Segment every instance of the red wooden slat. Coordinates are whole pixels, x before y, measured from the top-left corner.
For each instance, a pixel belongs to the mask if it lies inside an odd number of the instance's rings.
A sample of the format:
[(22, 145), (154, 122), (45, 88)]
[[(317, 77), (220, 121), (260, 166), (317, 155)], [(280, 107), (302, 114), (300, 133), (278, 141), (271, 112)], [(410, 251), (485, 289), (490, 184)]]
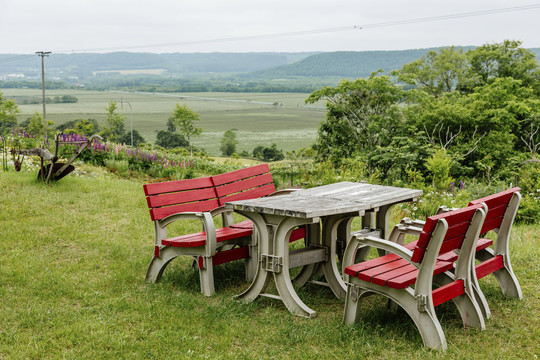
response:
[(407, 260), (401, 259), (396, 260), (387, 262), (378, 266), (367, 269), (358, 273), (357, 277), (362, 280), (369, 282), (371, 282), (373, 278), (384, 273), (398, 269), (403, 272), (401, 268), (405, 267), (410, 266), (414, 269), (415, 268), (406, 261)]
[[(178, 247), (195, 247), (204, 246), (206, 243), (206, 232), (202, 232), (194, 233), (166, 239), (162, 240), (162, 244), (167, 246)], [(249, 236), (253, 233), (251, 229), (235, 229), (226, 227), (216, 229), (216, 238), (217, 242), (225, 241), (242, 237)]]
[(228, 227), (224, 227), (224, 228), (217, 229), (216, 232), (217, 242), (219, 242), (238, 238), (252, 235), (253, 232), (252, 229), (232, 228)]
[(513, 194), (522, 190), (518, 187), (514, 187), (514, 188), (497, 193), (486, 197), (471, 201), (469, 204), (470, 205), (480, 204), (484, 202), (490, 208), (502, 203), (508, 203)]
[(460, 223), (453, 226), (449, 227), (445, 235), (444, 239), (446, 240), (462, 235), (466, 234), (467, 231), (470, 224), (470, 222), (463, 222), (465, 223)]
[(408, 263), (406, 265), (388, 272), (381, 274), (378, 275), (374, 278), (372, 280), (373, 283), (382, 286), (387, 286), (387, 281), (394, 278), (398, 277), (411, 272), (415, 272), (415, 276), (416, 278), (417, 271), (415, 267)]
[[(415, 270), (394, 278), (388, 280), (386, 286), (398, 289), (402, 289), (412, 285), (416, 282), (418, 272), (415, 268)], [(445, 271), (449, 270), (453, 268), (453, 263), (451, 262), (438, 261), (435, 265), (434, 272), (434, 276)]]
[(351, 276), (356, 277), (358, 272), (387, 263), (387, 262), (400, 259), (399, 255), (394, 254), (390, 254), (384, 256), (366, 261), (349, 266), (345, 268), (345, 273)]
[(434, 306), (437, 306), (454, 298), (464, 294), (464, 281), (460, 279), (434, 290), (432, 293), (433, 303)]
[(151, 208), (188, 203), (216, 198), (216, 194), (214, 188), (203, 188), (205, 189), (200, 189), (181, 192), (150, 196), (147, 197), (147, 201), (149, 208)]
[(267, 173), (260, 176), (253, 177), (246, 179), (241, 179), (237, 181), (220, 186), (216, 186), (216, 190), (218, 197), (222, 197), (249, 189), (259, 187), (268, 184), (273, 183), (273, 178), (271, 174)]
[(197, 233), (191, 234), (165, 239), (162, 240), (162, 244), (167, 246), (176, 247), (195, 247), (204, 246), (206, 243), (206, 232), (199, 232)]
[(486, 221), (492, 220), (492, 219), (504, 216), (505, 213), (508, 207), (509, 202), (504, 202), (506, 203), (503, 203), (498, 206), (488, 207), (488, 212), (486, 215)]
[(202, 177), (204, 178), (188, 179), (173, 181), (171, 181), (160, 183), (145, 184), (143, 187), (146, 196), (166, 193), (169, 192), (185, 191), (185, 190), (205, 188), (212, 187), (213, 183), (210, 177)]
[(418, 244), (414, 249), (410, 260), (416, 263), (420, 263), (422, 261), (426, 250), (423, 248), (418, 247)]
[[(216, 253), (212, 258), (213, 267), (225, 263), (242, 259), (249, 258), (249, 249), (248, 245), (243, 247), (236, 248)], [(203, 257), (199, 257), (198, 264), (199, 268), (203, 269)]]
[(484, 249), (489, 247), (489, 246), (493, 245), (493, 240), (485, 238), (481, 238), (477, 240), (476, 250), (477, 252)]
[(305, 227), (301, 227), (292, 231), (291, 236), (290, 234), (289, 242), (293, 242), (300, 239), (304, 239), (306, 235), (306, 229)]
[(244, 221), (234, 224), (229, 227), (234, 228), (238, 228), (249, 229), (253, 229), (253, 223), (249, 220), (244, 220)]
[(204, 201), (172, 206), (156, 208), (151, 209), (150, 212), (151, 218), (153, 221), (162, 219), (170, 215), (183, 212), (200, 212), (209, 211), (218, 207), (219, 205), (217, 199), (213, 199)]
[(502, 255), (498, 255), (494, 257), (479, 264), (475, 266), (476, 274), (477, 278), (480, 279), (504, 267), (503, 259)]
[(423, 249), (426, 249), (429, 242), (431, 238), (431, 231), (430, 233), (424, 232), (423, 231), (420, 235), (416, 245), (416, 247)]
[(220, 198), (219, 197), (219, 201), (220, 205), (224, 205), (227, 202), (238, 200), (243, 200), (256, 198), (268, 195), (269, 193), (273, 193), (275, 191), (275, 187), (273, 183), (264, 186), (243, 192)]
[(456, 249), (461, 249), (465, 235), (462, 235), (457, 237), (443, 241), (443, 242), (440, 249), (439, 254), (443, 254)]
[(262, 164), (242, 169), (226, 173), (212, 176), (211, 178), (214, 185), (217, 186), (225, 184), (229, 182), (237, 181), (237, 180), (265, 173), (270, 172), (268, 164)]
[(482, 227), (481, 232), (481, 233), (485, 233), (492, 230), (497, 229), (500, 227), (503, 219), (503, 217), (498, 217), (487, 221), (485, 221)]

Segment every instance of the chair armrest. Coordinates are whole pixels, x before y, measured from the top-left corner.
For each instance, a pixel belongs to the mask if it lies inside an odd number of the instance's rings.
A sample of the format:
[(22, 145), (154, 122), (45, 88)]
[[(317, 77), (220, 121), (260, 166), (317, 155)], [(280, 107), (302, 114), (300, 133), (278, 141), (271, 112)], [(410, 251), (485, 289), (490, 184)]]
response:
[(398, 224), (393, 228), (389, 236), (389, 241), (398, 244), (403, 245), (404, 236), (407, 235), (419, 236), (422, 231), (422, 227), (418, 227), (409, 219), (405, 218)]
[(384, 250), (390, 253), (396, 254), (410, 263), (417, 268), (419, 268), (419, 264), (412, 262), (411, 258), (412, 256), (412, 251), (406, 248), (401, 245), (391, 241), (372, 236), (366, 236), (359, 234), (361, 235), (353, 235), (348, 243), (343, 256), (343, 268), (354, 264), (355, 255), (358, 248), (364, 246), (368, 246)]

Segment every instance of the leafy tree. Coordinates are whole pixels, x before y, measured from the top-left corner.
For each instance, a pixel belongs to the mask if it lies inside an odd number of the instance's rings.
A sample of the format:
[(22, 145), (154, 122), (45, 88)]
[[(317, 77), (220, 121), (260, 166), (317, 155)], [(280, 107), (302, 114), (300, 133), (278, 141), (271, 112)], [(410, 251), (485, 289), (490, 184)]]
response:
[(284, 155), (282, 150), (278, 149), (276, 144), (274, 143), (269, 147), (265, 147), (261, 145), (254, 148), (253, 153), (253, 157), (257, 158), (261, 160), (272, 162), (273, 161), (278, 161), (284, 159)]
[(186, 105), (177, 104), (175, 109), (170, 119), (171, 123), (176, 126), (181, 135), (185, 137), (189, 143), (190, 149), (190, 155), (192, 158), (193, 152), (191, 138), (194, 136), (199, 136), (202, 132), (202, 128), (195, 127), (195, 121), (200, 121), (199, 114), (195, 112), (190, 108)]
[[(146, 141), (138, 131), (134, 129), (133, 132), (133, 147), (137, 147), (141, 144), (145, 143)], [(127, 144), (131, 144), (131, 132), (125, 132), (125, 133), (118, 137), (116, 141), (119, 143)]]
[(434, 96), (438, 96), (445, 92), (449, 92), (453, 91), (462, 83), (468, 68), (468, 64), (467, 57), (461, 49), (457, 49), (453, 46), (448, 48), (443, 48), (438, 51), (430, 51), (424, 55), (419, 59), (405, 65), (399, 70), (392, 73), (398, 80), (422, 89)]
[[(487, 44), (476, 48), (467, 52), (470, 64), (470, 72), (467, 77), (473, 81), (473, 86), (483, 85), (491, 83), (498, 78), (510, 77), (517, 80), (521, 80), (523, 86), (531, 86), (538, 96), (540, 93), (540, 68), (535, 53), (527, 49), (520, 47), (522, 43), (519, 41), (506, 40), (501, 43)], [(470, 91), (471, 89), (471, 84), (467, 84)]]
[[(388, 76), (382, 76), (376, 73), (365, 79), (358, 79), (354, 81), (344, 80), (336, 87), (326, 87), (313, 93), (306, 99), (306, 103), (314, 103), (320, 100), (326, 100), (328, 113), (326, 122), (333, 118), (341, 119), (345, 121), (330, 121), (342, 126), (346, 124), (349, 129), (346, 133), (345, 138), (351, 135), (356, 142), (347, 144), (351, 149), (344, 151), (349, 153), (360, 152), (366, 154), (368, 166), (373, 170), (374, 164), (370, 158), (370, 153), (379, 146), (388, 146), (394, 136), (400, 132), (404, 122), (400, 105), (405, 99), (405, 93), (401, 88), (394, 84)], [(327, 127), (336, 140), (342, 137)], [(338, 144), (336, 145), (343, 151), (343, 147)]]
[(9, 100), (4, 98), (2, 92), (0, 92), (0, 134), (8, 130), (17, 125), (17, 115), (21, 112), (14, 100)]
[(34, 112), (33, 116), (30, 119), (28, 127), (27, 127), (30, 132), (36, 135), (44, 135), (45, 131), (45, 125), (42, 116), (38, 112)]
[(87, 136), (91, 136), (91, 135), (99, 133), (100, 129), (97, 120), (93, 119), (74, 119), (76, 120), (71, 120), (57, 126), (56, 125), (56, 129), (61, 131), (65, 133), (72, 133), (83, 134)]
[(163, 130), (160, 130), (157, 134), (155, 144), (164, 148), (169, 149), (180, 147), (185, 148), (189, 147), (189, 142), (181, 135), (177, 133), (172, 132)]
[(105, 107), (106, 111), (106, 126), (104, 127), (102, 135), (107, 139), (113, 141), (118, 141), (118, 138), (124, 134), (125, 130), (125, 116), (117, 112), (117, 101), (113, 101), (109, 101), (109, 106)]
[(238, 140), (236, 138), (236, 134), (234, 130), (230, 129), (226, 131), (225, 132), (221, 140), (221, 145), (220, 149), (223, 155), (226, 156), (230, 156), (234, 153), (236, 152), (236, 145), (238, 144)]

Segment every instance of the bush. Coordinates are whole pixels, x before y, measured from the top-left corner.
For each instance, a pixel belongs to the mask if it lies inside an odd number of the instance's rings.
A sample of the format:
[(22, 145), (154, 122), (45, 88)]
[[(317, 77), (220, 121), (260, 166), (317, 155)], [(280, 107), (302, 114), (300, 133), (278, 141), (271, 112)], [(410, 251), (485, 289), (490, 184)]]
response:
[(170, 149), (180, 147), (185, 148), (189, 148), (189, 143), (185, 138), (185, 137), (177, 133), (172, 132), (163, 130), (160, 130), (157, 134), (155, 144), (162, 147), (166, 149)]

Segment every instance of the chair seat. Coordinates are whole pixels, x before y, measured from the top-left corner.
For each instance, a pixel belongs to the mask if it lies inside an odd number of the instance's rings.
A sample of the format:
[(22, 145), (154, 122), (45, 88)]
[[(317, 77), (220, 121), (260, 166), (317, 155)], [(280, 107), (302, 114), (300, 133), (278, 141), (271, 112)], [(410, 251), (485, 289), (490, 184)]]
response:
[[(390, 254), (378, 258), (362, 262), (345, 268), (345, 273), (350, 276), (359, 278), (359, 279), (379, 285), (397, 289), (402, 289), (414, 284), (418, 274), (418, 270), (407, 261), (395, 254)], [(449, 261), (438, 261), (435, 266), (434, 275), (447, 271), (453, 268), (453, 262)]]
[[(162, 244), (166, 246), (179, 247), (198, 247), (206, 245), (206, 232), (202, 232), (194, 233), (166, 239), (162, 240)], [(225, 227), (216, 229), (216, 238), (217, 242), (221, 242), (246, 236), (252, 236), (252, 229)]]

